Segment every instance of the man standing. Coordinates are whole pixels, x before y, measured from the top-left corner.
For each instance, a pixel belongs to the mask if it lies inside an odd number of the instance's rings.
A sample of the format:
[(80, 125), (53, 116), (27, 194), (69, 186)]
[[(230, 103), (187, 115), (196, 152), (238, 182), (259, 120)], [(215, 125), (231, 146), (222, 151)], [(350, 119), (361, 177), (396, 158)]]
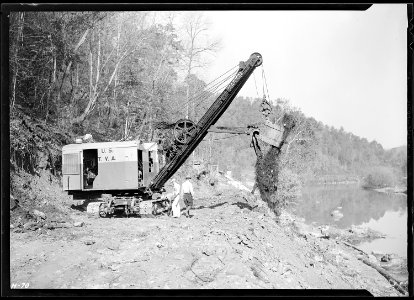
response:
[(190, 218), (193, 216), (190, 216), (189, 212), (193, 205), (193, 197), (194, 195), (192, 183), (190, 182), (191, 176), (187, 175), (186, 177), (186, 181), (183, 182), (181, 187), (181, 191), (183, 194), (183, 200), (186, 206), (186, 211), (182, 214), (186, 215), (187, 219), (189, 216)]

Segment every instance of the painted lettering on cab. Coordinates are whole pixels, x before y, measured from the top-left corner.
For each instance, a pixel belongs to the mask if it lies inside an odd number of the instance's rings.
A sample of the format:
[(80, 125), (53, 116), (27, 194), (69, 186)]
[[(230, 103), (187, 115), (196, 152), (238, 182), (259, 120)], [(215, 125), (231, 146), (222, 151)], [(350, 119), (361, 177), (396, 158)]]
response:
[(109, 149), (100, 149), (101, 151), (101, 153), (108, 153), (106, 152), (111, 153), (113, 152), (112, 148), (107, 148)]

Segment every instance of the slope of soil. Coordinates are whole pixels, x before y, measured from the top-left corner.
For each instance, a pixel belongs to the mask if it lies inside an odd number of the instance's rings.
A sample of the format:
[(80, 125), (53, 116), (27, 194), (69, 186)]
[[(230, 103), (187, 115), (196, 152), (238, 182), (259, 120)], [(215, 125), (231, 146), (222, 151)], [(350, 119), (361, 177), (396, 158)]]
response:
[[(62, 222), (71, 220), (71, 216), (72, 210), (69, 208), (72, 203), (72, 198), (62, 191), (60, 178), (54, 176), (48, 171), (39, 169), (36, 175), (32, 175), (22, 170), (10, 173), (11, 182), (10, 205), (10, 223), (15, 230), (22, 229), (25, 224), (31, 221), (33, 222), (38, 221), (46, 222), (57, 221)], [(40, 218), (36, 215), (36, 211), (44, 214), (44, 218)]]
[(197, 185), (193, 217), (176, 219), (163, 216), (152, 218), (114, 218), (102, 219), (92, 218), (73, 209), (70, 213), (71, 222), (83, 222), (83, 226), (63, 228), (52, 230), (41, 229), (21, 233), (11, 232), (10, 256), (11, 260), (11, 283), (24, 282), (34, 289), (55, 288), (85, 288), (194, 289), (238, 288), (279, 289), (366, 289), (376, 296), (401, 296), (377, 271), (358, 260), (353, 251), (331, 239), (324, 239), (311, 235), (298, 234), (294, 228), (292, 219), (283, 215), (276, 220), (264, 202), (247, 192), (241, 191), (226, 183), (226, 179), (222, 176), (214, 187)]
[(16, 228), (22, 228), (24, 224), (41, 220), (54, 221), (69, 220), (69, 204), (71, 199), (62, 192), (60, 179), (61, 169), (61, 147), (66, 144), (72, 142), (72, 137), (68, 133), (63, 131), (52, 124), (48, 124), (23, 112), (20, 107), (11, 111), (10, 122), (10, 223)]

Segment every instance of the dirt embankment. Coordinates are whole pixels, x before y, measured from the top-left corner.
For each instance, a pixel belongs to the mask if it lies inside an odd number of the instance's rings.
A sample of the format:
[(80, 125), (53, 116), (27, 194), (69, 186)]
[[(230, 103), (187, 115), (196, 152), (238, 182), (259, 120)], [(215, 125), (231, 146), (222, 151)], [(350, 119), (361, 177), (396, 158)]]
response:
[[(376, 296), (402, 295), (377, 271), (361, 262), (356, 256), (358, 251), (337, 243), (336, 241), (298, 232), (291, 217), (283, 214), (277, 219), (269, 210), (266, 204), (257, 197), (228, 185), (224, 177), (219, 179), (214, 188), (197, 184), (195, 202), (194, 217), (176, 219), (163, 216), (152, 218), (115, 218), (101, 219), (89, 218), (85, 213), (69, 209), (68, 227), (51, 230), (42, 228), (33, 231), (11, 232), (10, 258), (11, 267), (10, 271), (11, 283), (27, 283), (26, 287), (38, 289), (51, 288), (116, 288), (164, 289), (199, 288), (328, 289), (366, 289)], [(81, 227), (73, 227), (74, 222)]]

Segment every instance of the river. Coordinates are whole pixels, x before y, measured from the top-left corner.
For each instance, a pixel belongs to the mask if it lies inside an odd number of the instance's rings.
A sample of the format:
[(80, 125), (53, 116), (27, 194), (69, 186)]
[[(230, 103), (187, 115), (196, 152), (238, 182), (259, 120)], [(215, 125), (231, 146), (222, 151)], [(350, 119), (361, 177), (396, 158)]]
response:
[(335, 185), (306, 186), (302, 190), (302, 195), (297, 204), (288, 208), (298, 216), (305, 219), (305, 223), (315, 225), (329, 225), (344, 229), (349, 229), (352, 225), (371, 228), (384, 234), (386, 238), (377, 239), (370, 242), (364, 242), (358, 245), (363, 250), (369, 253), (373, 251), (396, 254), (403, 258), (407, 258), (407, 197), (403, 194), (389, 194), (363, 189), (356, 184), (341, 184)]

